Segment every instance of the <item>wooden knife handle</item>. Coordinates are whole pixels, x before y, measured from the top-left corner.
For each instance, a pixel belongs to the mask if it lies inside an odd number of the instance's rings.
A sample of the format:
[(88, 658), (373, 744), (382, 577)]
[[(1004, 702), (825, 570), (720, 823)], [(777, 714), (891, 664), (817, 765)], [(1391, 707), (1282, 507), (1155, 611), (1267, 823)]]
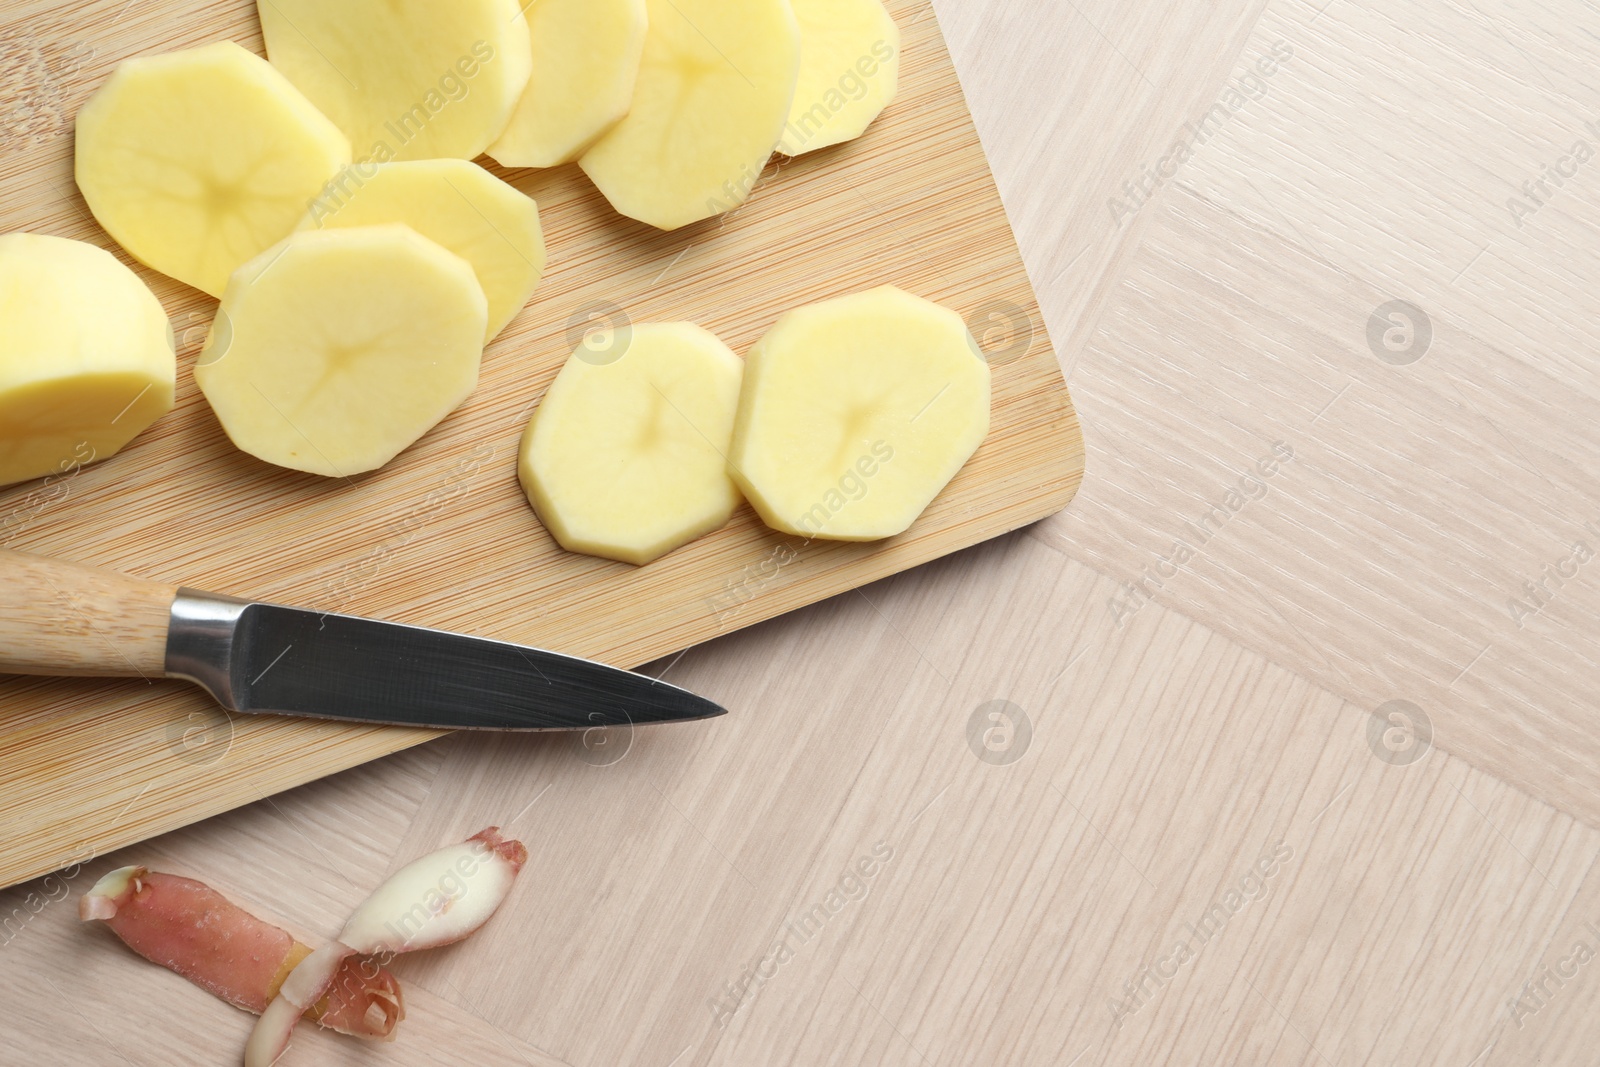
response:
[(0, 673), (43, 675), (164, 678), (168, 624), (178, 587), (139, 580), (118, 573), (0, 549)]

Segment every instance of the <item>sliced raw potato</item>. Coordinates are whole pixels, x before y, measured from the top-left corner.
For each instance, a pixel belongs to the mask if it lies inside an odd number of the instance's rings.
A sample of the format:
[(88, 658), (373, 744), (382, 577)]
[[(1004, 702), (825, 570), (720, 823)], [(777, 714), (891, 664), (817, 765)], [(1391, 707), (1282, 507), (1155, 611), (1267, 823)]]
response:
[(19, 233), (0, 236), (0, 485), (72, 472), (91, 462), (111, 456), (173, 406), (176, 368), (172, 330), (160, 303), (136, 275), (106, 251), (84, 243), (50, 236)]
[(791, 0), (802, 35), (802, 60), (796, 92), (778, 151), (790, 157), (858, 138), (895, 97), (898, 86), (900, 39), (898, 28), (880, 0)]
[(300, 228), (337, 228), (402, 223), (471, 263), (489, 304), (488, 340), (498, 334), (525, 305), (538, 284), (546, 259), (537, 205), (533, 200), (473, 163), (460, 160), (433, 160), (380, 164), (359, 164), (350, 168), (311, 205)]
[(98, 222), (131, 254), (149, 267), (219, 297), (233, 271), (292, 232), (307, 204), (351, 157), (349, 141), (279, 71), (234, 42), (224, 41), (185, 51), (126, 60), (84, 106), (77, 118), (75, 179)]
[(581, 158), (581, 166), (619, 213), (668, 231), (734, 209), (746, 200), (783, 132), (799, 71), (800, 37), (788, 0), (649, 0), (649, 27), (630, 113)]
[(560, 544), (570, 550), (641, 565), (725, 524), (739, 503), (739, 492), (727, 472), (726, 462), (744, 364), (716, 336), (688, 322), (631, 326), (593, 333), (567, 362), (536, 411), (522, 442), (520, 478), (534, 508)]
[(506, 167), (550, 167), (571, 162), (627, 114), (633, 95), (647, 28), (646, 0), (537, 0), (526, 12), (533, 53), (532, 77), (507, 127), (487, 153)]
[(520, 0), (257, 0), (269, 59), (350, 137), (357, 159), (380, 163), (396, 159), (475, 158), (503, 131), (528, 81), (532, 65), (528, 31)]
[(300, 231), (237, 271), (226, 290), (215, 327), (195, 366), (195, 379), (230, 437), (239, 448), (269, 463), (324, 476), (345, 477), (382, 467), (456, 408), (476, 386), (487, 317), (487, 301), (468, 262), (402, 225)]
[(906, 530), (974, 453), (989, 430), (991, 372), (959, 314), (890, 286), (885, 287), (801, 308), (784, 315), (749, 354), (729, 467), (762, 519), (774, 529), (811, 538), (862, 541), (891, 537)]

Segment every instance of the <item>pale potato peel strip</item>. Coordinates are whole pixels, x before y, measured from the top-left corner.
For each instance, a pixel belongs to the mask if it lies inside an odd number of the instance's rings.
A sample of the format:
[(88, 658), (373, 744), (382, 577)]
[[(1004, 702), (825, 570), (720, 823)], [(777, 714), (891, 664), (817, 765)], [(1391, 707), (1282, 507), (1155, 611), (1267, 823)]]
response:
[(490, 827), (459, 845), (448, 846), (412, 862), (384, 882), (353, 914), (338, 938), (306, 958), (284, 982), (278, 996), (262, 1014), (246, 1045), (244, 1067), (270, 1067), (286, 1052), (301, 1014), (300, 1004), (313, 1002), (326, 994), (341, 963), (354, 955), (385, 956), (443, 946), (463, 939), (480, 929), (503, 903), (528, 856), (521, 842), (504, 838), (497, 827)]

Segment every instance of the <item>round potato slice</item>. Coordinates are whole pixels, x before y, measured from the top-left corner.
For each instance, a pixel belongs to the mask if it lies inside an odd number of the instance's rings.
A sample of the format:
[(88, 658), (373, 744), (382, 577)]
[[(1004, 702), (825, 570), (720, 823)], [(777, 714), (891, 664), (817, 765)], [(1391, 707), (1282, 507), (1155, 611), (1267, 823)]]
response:
[(0, 236), (0, 485), (71, 472), (88, 463), (110, 457), (173, 406), (176, 368), (173, 333), (160, 303), (136, 275), (106, 251), (84, 243), (50, 236), (19, 233)]
[(546, 258), (537, 205), (533, 200), (475, 164), (461, 160), (430, 160), (384, 164), (356, 164), (340, 175), (309, 208), (300, 228), (337, 228), (402, 223), (471, 263), (489, 302), (488, 340), (498, 334), (524, 307), (540, 281)]
[(506, 167), (551, 167), (573, 161), (628, 112), (633, 96), (647, 27), (646, 0), (540, 0), (526, 11), (534, 58), (532, 77), (505, 131), (488, 150), (489, 155)]
[(799, 70), (801, 36), (788, 0), (649, 0), (649, 25), (633, 101), (628, 115), (581, 157), (580, 165), (616, 210), (629, 217), (668, 231), (736, 208), (746, 200), (783, 133)]
[(791, 0), (801, 30), (802, 60), (796, 92), (778, 151), (791, 157), (858, 138), (893, 100), (898, 90), (900, 31), (880, 0)]
[(213, 332), (195, 367), (195, 379), (233, 442), (245, 452), (282, 467), (330, 477), (346, 477), (382, 467), (454, 410), (476, 387), (488, 305), (469, 263), (403, 225), (300, 231), (241, 268), (229, 282)]
[(349, 141), (285, 78), (262, 59), (229, 40), (185, 51), (126, 60), (84, 106), (77, 117), (75, 170), (77, 183), (97, 221), (133, 256), (150, 267), (217, 297), (234, 270), (293, 231), (306, 205), (351, 157)]
[(990, 369), (960, 315), (890, 286), (801, 308), (784, 315), (748, 355), (729, 468), (763, 520), (774, 529), (811, 538), (863, 541), (890, 537), (906, 531), (977, 449), (989, 430)]
[(374, 162), (439, 158), (474, 159), (503, 131), (529, 79), (532, 59), (522, 0), (260, 0), (257, 7), (270, 60), (349, 136), (357, 158)]
[(568, 550), (641, 565), (725, 524), (741, 498), (725, 467), (744, 364), (713, 334), (688, 322), (631, 326), (594, 333), (572, 354), (536, 411), (522, 441), (520, 481), (539, 516), (560, 544)]

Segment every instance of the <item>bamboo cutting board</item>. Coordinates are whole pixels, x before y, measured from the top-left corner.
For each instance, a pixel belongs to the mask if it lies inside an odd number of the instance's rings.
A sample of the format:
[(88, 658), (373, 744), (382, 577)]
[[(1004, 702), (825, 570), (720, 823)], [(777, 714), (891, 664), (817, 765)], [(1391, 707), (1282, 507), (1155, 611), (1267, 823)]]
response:
[[(1065, 507), (1082, 479), (1083, 446), (1074, 410), (936, 20), (925, 0), (890, 0), (904, 37), (901, 96), (861, 141), (768, 167), (749, 203), (731, 215), (665, 235), (614, 214), (574, 166), (549, 172), (493, 170), (540, 202), (551, 262), (535, 300), (485, 354), (481, 387), (463, 407), (383, 472), (329, 481), (267, 466), (231, 448), (189, 374), (216, 302), (131, 262), (91, 218), (71, 179), (72, 115), (121, 59), (229, 38), (263, 52), (253, 2), (89, 5), (23, 3), (0, 24), (0, 232), (31, 231), (81, 239), (112, 249), (153, 287), (173, 320), (180, 360), (178, 407), (115, 459), (54, 482), (0, 490), (0, 544), (215, 591), (468, 632), (635, 666), (1007, 532)], [(743, 352), (789, 307), (889, 282), (963, 312), (994, 364), (994, 428), (981, 450), (908, 535), (875, 545), (808, 544), (766, 530), (747, 507), (723, 530), (642, 569), (564, 553), (542, 528), (517, 487), (514, 456), (523, 426), (588, 319), (623, 312), (634, 321), (695, 320)], [(29, 679), (0, 677), (0, 885), (14, 883), (430, 739), (432, 732), (226, 715), (182, 682)]]

